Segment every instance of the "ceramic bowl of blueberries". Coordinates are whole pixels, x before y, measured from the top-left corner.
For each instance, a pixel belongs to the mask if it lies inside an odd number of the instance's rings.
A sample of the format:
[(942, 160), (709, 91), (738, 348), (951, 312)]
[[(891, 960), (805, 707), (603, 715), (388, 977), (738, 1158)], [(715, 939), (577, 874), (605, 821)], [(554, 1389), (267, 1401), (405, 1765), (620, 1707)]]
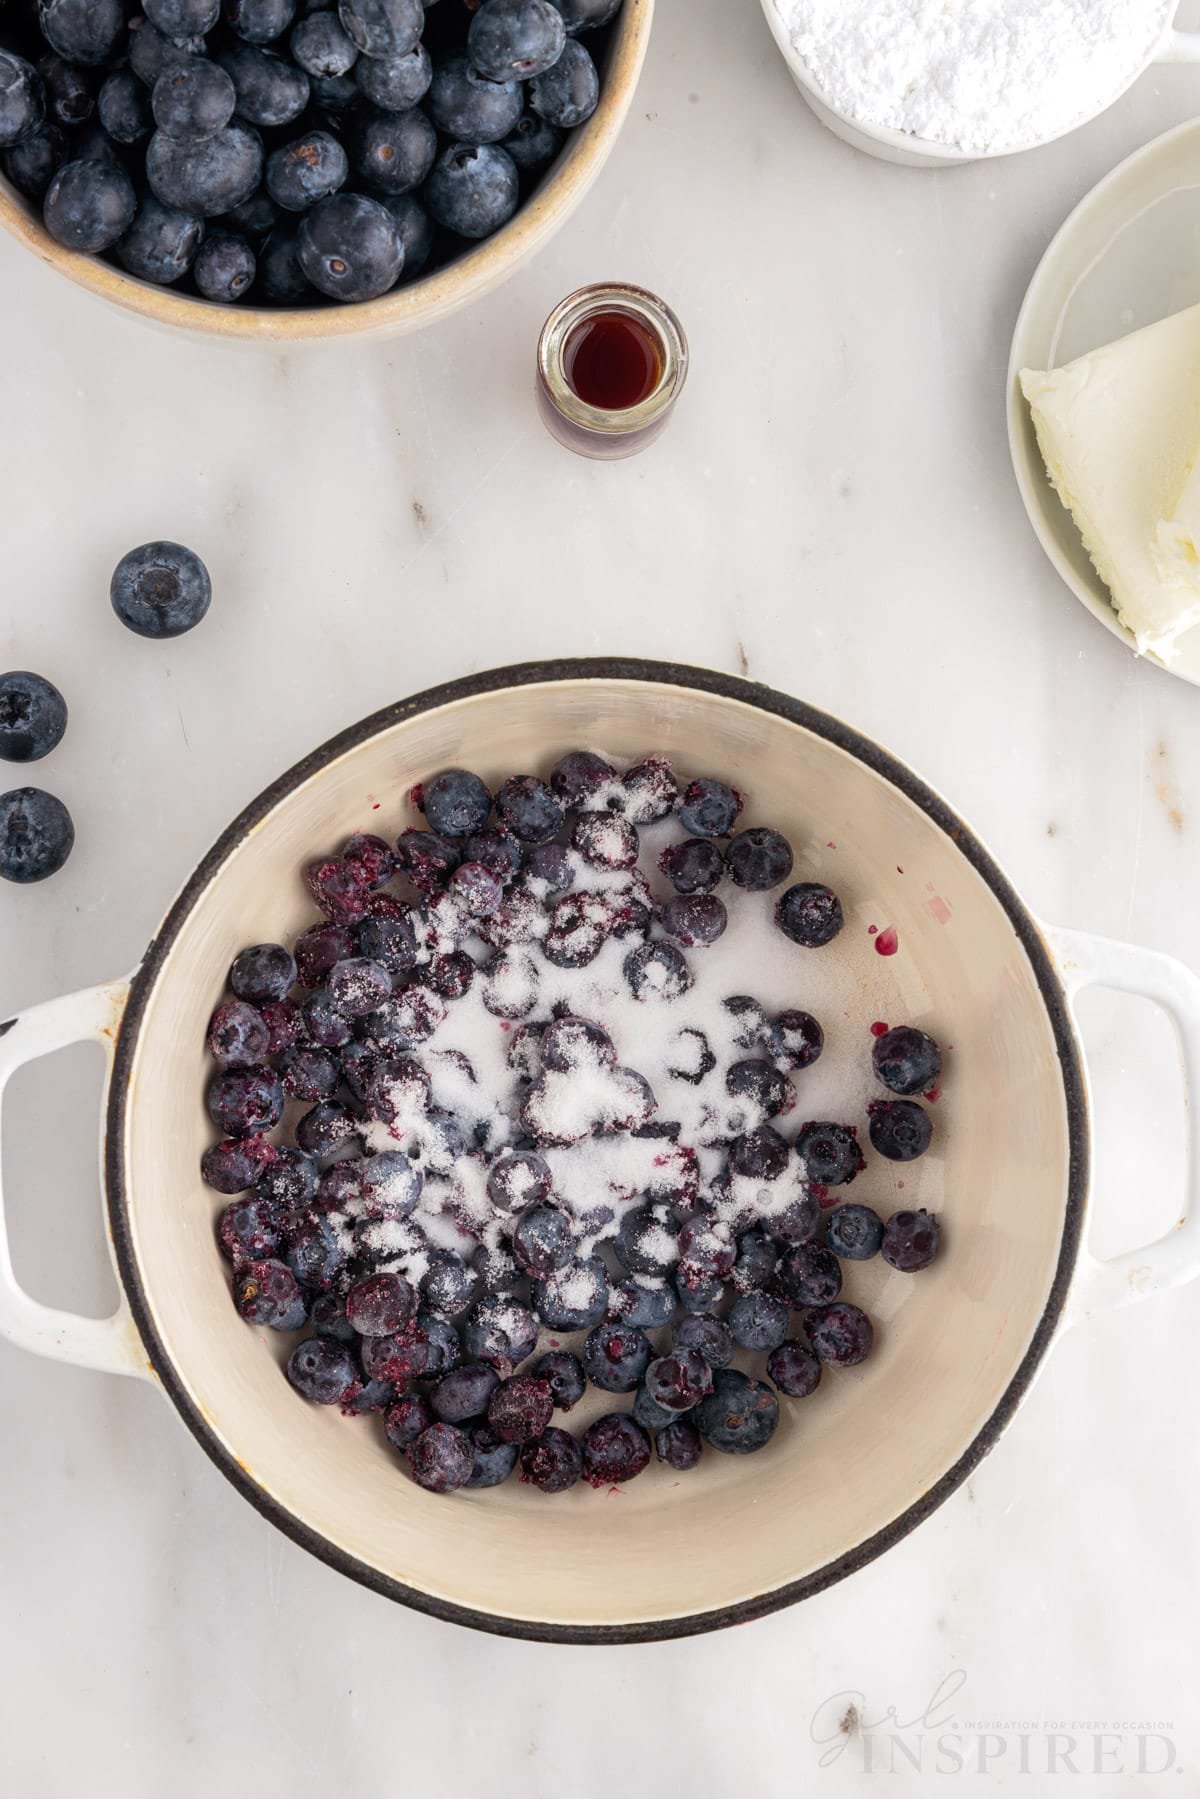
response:
[(0, 223), (50, 266), (102, 298), (151, 320), (228, 340), (286, 342), (393, 333), (427, 324), (492, 289), (553, 234), (580, 202), (612, 149), (633, 95), (648, 41), (654, 0), (149, 0), (143, 12), (132, 0), (8, 0), (0, 9)]
[(318, 749), (247, 806), (188, 879), (133, 974), (0, 1023), (0, 1085), (25, 1061), (94, 1038), (109, 1056), (101, 1162), (120, 1309), (101, 1321), (51, 1310), (20, 1289), (0, 1236), (0, 1333), (37, 1354), (156, 1382), (228, 1480), (291, 1539), (379, 1593), (445, 1619), (526, 1638), (592, 1643), (658, 1640), (751, 1619), (823, 1589), (892, 1546), (951, 1494), (1006, 1428), (1060, 1327), (1197, 1274), (1200, 1228), (1193, 1199), (1164, 1239), (1105, 1262), (1088, 1249), (1088, 1083), (1071, 1004), (1089, 982), (1147, 994), (1174, 1019), (1183, 1054), (1195, 1170), (1200, 981), (1168, 956), (1040, 926), (976, 836), (920, 778), (852, 729), (782, 694), (723, 674), (629, 660), (580, 660), (495, 670), (399, 702)]

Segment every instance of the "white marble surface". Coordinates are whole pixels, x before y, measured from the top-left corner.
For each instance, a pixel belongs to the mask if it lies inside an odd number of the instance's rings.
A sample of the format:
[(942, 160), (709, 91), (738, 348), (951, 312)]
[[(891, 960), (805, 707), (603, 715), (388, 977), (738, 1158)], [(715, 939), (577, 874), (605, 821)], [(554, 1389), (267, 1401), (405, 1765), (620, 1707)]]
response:
[[(51, 673), (74, 707), (68, 740), (40, 773), (73, 807), (79, 845), (66, 873), (40, 890), (0, 892), (0, 1013), (133, 966), (172, 891), (221, 827), (268, 779), (335, 729), (397, 696), (473, 668), (552, 653), (639, 652), (749, 672), (848, 718), (913, 763), (976, 824), (1040, 914), (1198, 959), (1197, 692), (1132, 659), (1063, 590), (1029, 532), (1007, 466), (1002, 389), (1009, 334), (1028, 275), (1063, 214), (1112, 163), (1200, 105), (1200, 70), (1153, 72), (1103, 120), (1040, 154), (941, 174), (900, 171), (855, 155), (819, 129), (797, 98), (752, 0), (664, 0), (641, 92), (617, 155), (569, 228), (498, 296), (427, 335), (382, 347), (283, 356), (196, 346), (109, 313), (0, 241), (5, 347), (0, 430), (4, 571), (0, 662)], [(1042, 1722), (1169, 1725), (1183, 1777), (1167, 1790), (1200, 1792), (1194, 1611), (1200, 1443), (1189, 1395), (1200, 1346), (1200, 1294), (1184, 1290), (1069, 1336), (998, 1450), (947, 1506), (879, 1564), (800, 1608), (735, 1632), (653, 1649), (572, 1651), (495, 1641), (413, 1616), (341, 1580), (274, 1532), (222, 1481), (154, 1390), (0, 1352), (0, 1789), (7, 1795), (290, 1795), (511, 1792), (597, 1796), (665, 1790), (842, 1793), (870, 1789), (861, 1734), (823, 1771), (816, 1743), (853, 1689), (868, 1723), (895, 1707), (907, 1726), (947, 1676), (966, 1683), (933, 1720), (1030, 1722), (1032, 1768), (1046, 1767)], [(692, 337), (695, 373), (671, 435), (643, 460), (607, 468), (574, 461), (544, 436), (531, 403), (531, 352), (541, 317), (569, 287), (609, 273), (649, 283), (676, 304)], [(19, 1075), (4, 1119), (15, 1253), (24, 1280), (44, 1299), (98, 1308), (107, 1293), (94, 1168), (98, 1074), (78, 1050)], [(1092, 1001), (1085, 1012), (1098, 1081), (1101, 1232), (1112, 1250), (1154, 1234), (1176, 1215), (1182, 1168), (1179, 1101), (1165, 1027), (1135, 1002)], [(209, 559), (218, 597), (202, 632), (160, 648), (123, 635), (106, 606), (108, 571), (128, 545), (159, 534), (193, 542)], [(1091, 1736), (1076, 1756), (1077, 1784), (1120, 1795), (1150, 1790), (1126, 1735), (1123, 1773), (1095, 1774)], [(994, 1785), (1044, 1792), (1050, 1775), (1021, 1779), (1012, 1734), (988, 1767)], [(902, 1756), (889, 1791), (919, 1790)]]

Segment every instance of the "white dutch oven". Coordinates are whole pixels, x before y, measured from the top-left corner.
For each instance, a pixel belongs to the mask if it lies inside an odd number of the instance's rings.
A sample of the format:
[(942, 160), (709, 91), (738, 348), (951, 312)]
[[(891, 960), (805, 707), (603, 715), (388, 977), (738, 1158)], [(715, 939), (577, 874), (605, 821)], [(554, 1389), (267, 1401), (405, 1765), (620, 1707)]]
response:
[[(1088, 1132), (1086, 1079), (1070, 1008), (1079, 989), (1094, 982), (1152, 997), (1175, 1021), (1186, 1069), (1193, 1182), (1200, 1145), (1194, 1098), (1200, 1082), (1200, 980), (1168, 956), (1038, 925), (976, 837), (918, 777), (850, 729), (780, 694), (718, 673), (607, 659), (532, 665), (482, 675), (400, 702), (319, 749), (246, 809), (192, 875), (132, 977), (38, 1007), (0, 1026), (0, 1085), (22, 1064), (80, 1039), (101, 1039), (109, 1055), (103, 1170), (109, 1229), (123, 1300), (113, 1317), (97, 1321), (49, 1309), (18, 1287), (0, 1230), (0, 1333), (36, 1354), (158, 1381), (208, 1453), (247, 1498), (298, 1542), (367, 1586), (438, 1616), (520, 1636), (584, 1642), (660, 1639), (751, 1618), (810, 1594), (868, 1562), (930, 1514), (998, 1440), (1058, 1330), (1082, 1316), (1190, 1279), (1200, 1268), (1200, 1214), (1190, 1207), (1163, 1240), (1105, 1263), (1087, 1250)], [(870, 918), (897, 926), (901, 953), (861, 958), (864, 1015), (936, 1023), (954, 1045), (933, 1152), (902, 1171), (871, 1165), (857, 1192), (881, 1205), (930, 1203), (945, 1220), (944, 1256), (919, 1280), (860, 1264), (854, 1291), (878, 1322), (876, 1355), (801, 1402), (784, 1402), (777, 1436), (753, 1461), (711, 1454), (684, 1479), (657, 1466), (612, 1498), (579, 1488), (553, 1501), (514, 1480), (496, 1490), (437, 1499), (407, 1481), (376, 1425), (306, 1405), (280, 1377), (278, 1342), (259, 1341), (234, 1312), (212, 1228), (220, 1201), (197, 1176), (206, 1142), (204, 1024), (238, 948), (299, 929), (312, 913), (297, 872), (306, 858), (362, 826), (375, 796), (396, 798), (430, 769), (460, 762), (493, 779), (515, 769), (540, 770), (577, 741), (632, 758), (654, 747), (670, 753), (681, 773), (719, 772), (752, 794), (754, 812), (791, 836), (801, 865), (835, 879), (849, 916), (846, 955)], [(797, 976), (781, 938), (781, 990)], [(731, 1528), (752, 1504), (755, 1529)], [(903, 1201), (881, 1190), (906, 1178)]]

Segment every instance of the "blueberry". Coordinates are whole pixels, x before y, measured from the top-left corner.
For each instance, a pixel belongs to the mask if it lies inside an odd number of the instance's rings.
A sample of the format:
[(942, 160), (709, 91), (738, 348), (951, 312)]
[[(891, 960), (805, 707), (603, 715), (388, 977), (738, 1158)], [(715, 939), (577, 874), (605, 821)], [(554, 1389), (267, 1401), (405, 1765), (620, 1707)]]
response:
[(456, 1368), (441, 1377), (430, 1391), (430, 1403), (435, 1416), (450, 1423), (460, 1423), (485, 1416), (491, 1395), (500, 1383), (500, 1377), (495, 1368), (480, 1361), (472, 1361)]
[(414, 1319), (416, 1311), (416, 1292), (408, 1281), (396, 1273), (384, 1272), (362, 1278), (349, 1287), (345, 1300), (347, 1319), (356, 1332), (365, 1337), (378, 1337), (394, 1335), (404, 1330)]
[(678, 1305), (687, 1314), (708, 1313), (721, 1304), (725, 1296), (724, 1283), (720, 1277), (707, 1274), (681, 1262), (676, 1272), (674, 1282)]
[(313, 130), (272, 152), (266, 162), (266, 186), (271, 198), (287, 211), (301, 212), (342, 187), (349, 173), (349, 161), (343, 145), (327, 131)]
[(264, 1064), (269, 1052), (269, 1030), (261, 1014), (254, 1006), (239, 1000), (221, 1004), (212, 1015), (207, 1035), (207, 1048), (220, 1069), (249, 1068)]
[(319, 1177), (316, 1165), (312, 1158), (296, 1148), (285, 1145), (278, 1147), (274, 1157), (256, 1184), (255, 1191), (258, 1196), (271, 1201), (288, 1213), (300, 1212), (316, 1198), (319, 1186)]
[(201, 1175), (206, 1184), (222, 1194), (240, 1194), (254, 1185), (277, 1152), (264, 1136), (255, 1136), (212, 1144), (205, 1150), (201, 1159)]
[(367, 1216), (399, 1220), (410, 1216), (418, 1204), (423, 1188), (423, 1175), (403, 1151), (394, 1150), (381, 1152), (370, 1157), (362, 1170), (361, 1185), (363, 1207)]
[(761, 1043), (766, 1033), (766, 1014), (759, 1002), (751, 996), (735, 995), (723, 1000), (723, 1010), (728, 1013), (733, 1021), (733, 1043), (735, 1047), (746, 1050), (753, 1049)]
[(315, 988), (322, 983), (330, 968), (338, 961), (354, 953), (355, 939), (347, 927), (334, 923), (322, 923), (308, 929), (297, 938), (295, 946), (296, 977), (305, 986)]
[(655, 940), (641, 946), (626, 957), (623, 966), (625, 977), (635, 998), (642, 1000), (671, 1000), (683, 994), (692, 986), (693, 978), (685, 958), (673, 944)]
[(287, 1264), (303, 1286), (327, 1293), (344, 1273), (347, 1257), (328, 1221), (320, 1217), (288, 1231), (285, 1253)]
[(806, 1124), (796, 1138), (795, 1150), (804, 1163), (807, 1179), (824, 1186), (834, 1186), (851, 1183), (866, 1164), (852, 1127), (826, 1122)]
[(550, 915), (550, 924), (542, 943), (542, 954), (556, 967), (577, 968), (588, 965), (598, 955), (612, 927), (612, 914), (603, 897), (593, 894), (568, 894), (554, 902)]
[(204, 298), (226, 304), (236, 303), (246, 295), (253, 283), (257, 269), (257, 258), (246, 239), (222, 233), (214, 233), (207, 238), (196, 255), (193, 267), (193, 276), (198, 290)]
[(420, 0), (340, 0), (338, 11), (343, 26), (349, 36), (363, 54), (376, 57), (393, 57), (409, 53), (420, 41), (424, 24), (424, 11)]
[[(366, 100), (386, 111), (401, 111), (420, 102), (428, 90), (432, 77), (432, 62), (423, 45), (419, 45), (405, 54), (386, 58), (360, 57), (354, 67), (354, 79), (360, 92)], [(332, 16), (318, 13), (316, 18)]]
[(269, 43), (280, 37), (292, 22), (296, 8), (295, 0), (225, 0), (225, 13), (229, 24), (239, 38), (260, 45)]
[(465, 1486), (473, 1490), (492, 1488), (501, 1484), (510, 1476), (517, 1463), (518, 1444), (500, 1440), (486, 1424), (473, 1424), (467, 1432), (474, 1449), (473, 1470)]
[(606, 25), (615, 17), (623, 0), (551, 0), (563, 17), (567, 32), (572, 35)]
[(115, 253), (122, 266), (138, 278), (162, 285), (169, 285), (181, 279), (192, 265), (204, 234), (203, 221), (193, 215), (164, 205), (148, 192), (142, 199), (132, 225), (115, 246)]
[(273, 1258), (280, 1247), (281, 1237), (280, 1209), (274, 1201), (256, 1193), (234, 1201), (223, 1210), (218, 1221), (217, 1236), (220, 1249), (236, 1267)]
[(144, 0), (144, 11), (154, 26), (168, 38), (177, 40), (206, 35), (218, 21), (220, 9), (219, 0)]
[(520, 1375), (503, 1380), (493, 1390), (488, 1400), (487, 1419), (491, 1431), (500, 1441), (519, 1445), (540, 1436), (548, 1426), (554, 1409), (552, 1390), (548, 1381), (533, 1375)]
[(301, 220), (299, 231), (299, 260), (306, 277), (323, 293), (336, 300), (350, 302), (378, 297), (394, 285), (402, 266), (403, 248), (396, 228), (383, 205), (362, 195), (341, 193), (318, 202)]
[(551, 1425), (539, 1438), (522, 1446), (519, 1453), (522, 1481), (537, 1486), (543, 1493), (554, 1494), (568, 1490), (580, 1480), (583, 1470), (583, 1457), (579, 1442), (569, 1433)]
[(369, 1378), (390, 1382), (400, 1394), (407, 1392), (413, 1381), (423, 1377), (427, 1372), (430, 1353), (428, 1339), (419, 1327), (413, 1322), (396, 1334), (362, 1337), (360, 1351), (363, 1367)]
[(680, 1319), (675, 1330), (675, 1349), (697, 1350), (713, 1369), (726, 1367), (732, 1362), (735, 1345), (734, 1337), (728, 1324), (714, 1315), (704, 1312), (695, 1312)]
[(641, 1329), (624, 1323), (604, 1323), (593, 1328), (585, 1339), (581, 1358), (584, 1369), (592, 1383), (603, 1390), (615, 1393), (631, 1392), (639, 1385), (650, 1363), (652, 1352), (649, 1340)]
[(249, 124), (262, 128), (280, 127), (297, 118), (304, 110), (310, 99), (310, 81), (304, 71), (279, 56), (248, 44), (237, 44), (219, 54), (219, 63), (233, 81), (236, 94), (238, 116)]
[(641, 1386), (635, 1396), (631, 1415), (647, 1432), (656, 1432), (677, 1421), (681, 1415), (678, 1411), (670, 1409), (661, 1405), (651, 1397), (645, 1386)]
[(591, 1329), (605, 1318), (608, 1309), (609, 1287), (607, 1272), (602, 1261), (595, 1257), (569, 1263), (535, 1284), (532, 1296), (533, 1307), (547, 1329), (562, 1332)]
[[(342, 860), (357, 866), (368, 886), (373, 890), (384, 888), (397, 871), (398, 861), (395, 852), (386, 840), (374, 834), (359, 832), (347, 839), (342, 850)], [(400, 904), (389, 897), (386, 902), (388, 906)], [(398, 916), (407, 918), (407, 909), (402, 909)]]
[(893, 1213), (882, 1231), (882, 1257), (891, 1267), (904, 1272), (914, 1272), (924, 1269), (936, 1258), (940, 1244), (940, 1231), (937, 1217), (922, 1208), (916, 1211), (904, 1210)]
[(259, 244), (279, 221), (280, 214), (264, 188), (259, 187), (248, 199), (213, 221), (214, 227), (237, 238), (243, 238), (255, 245)]
[(662, 907), (660, 916), (663, 929), (686, 947), (706, 947), (715, 942), (725, 931), (728, 920), (726, 908), (721, 900), (713, 894), (698, 893), (689, 895), (678, 894), (669, 899)]
[(437, 129), (448, 138), (464, 146), (497, 143), (512, 131), (524, 110), (522, 84), (517, 80), (490, 81), (472, 68), (465, 55), (455, 54), (436, 65), (425, 100), (425, 108)]
[(566, 34), (562, 16), (548, 0), (485, 0), (472, 17), (466, 47), (471, 66), (492, 81), (528, 80), (552, 68), (563, 52)]
[(660, 754), (652, 754), (626, 770), (621, 781), (625, 816), (635, 825), (645, 825), (664, 820), (676, 810), (680, 797), (679, 785), (667, 758)]
[(596, 1488), (618, 1484), (635, 1477), (644, 1471), (650, 1460), (650, 1444), (646, 1432), (627, 1412), (606, 1414), (594, 1421), (582, 1435), (583, 1476)]
[[(538, 844), (546, 842), (557, 834), (564, 821), (563, 808), (553, 791), (543, 782), (532, 776), (514, 776), (504, 783), (495, 796), (496, 810), (502, 822), (523, 844)], [(431, 209), (437, 218), (437, 209), (431, 203)]]
[(554, 125), (549, 125), (534, 112), (523, 112), (507, 136), (500, 140), (501, 150), (507, 150), (521, 175), (535, 175), (552, 163), (563, 146), (564, 134)]
[(758, 1451), (769, 1441), (777, 1426), (779, 1413), (778, 1402), (767, 1386), (731, 1368), (716, 1373), (712, 1392), (696, 1408), (694, 1422), (700, 1434), (710, 1447), (727, 1454), (746, 1454)]
[(195, 37), (176, 42), (168, 38), (145, 17), (134, 17), (129, 24), (128, 54), (130, 67), (145, 85), (152, 88), (165, 68), (180, 63), (190, 55), (203, 55), (206, 51), (204, 37)]
[(729, 835), (742, 808), (742, 798), (735, 790), (716, 780), (701, 779), (691, 783), (684, 791), (679, 810), (679, 821), (693, 837), (710, 839)]
[(789, 1249), (781, 1259), (775, 1277), (778, 1290), (790, 1305), (798, 1308), (824, 1305), (836, 1299), (842, 1287), (841, 1269), (836, 1255), (824, 1245), (813, 1242), (803, 1242)]
[(423, 1306), (417, 1314), (417, 1324), (427, 1341), (426, 1378), (436, 1378), (458, 1367), (462, 1361), (462, 1344), (458, 1332), (449, 1321)]
[(68, 809), (54, 796), (40, 789), (27, 787), (0, 794), (0, 878), (20, 884), (34, 883), (53, 875), (63, 866), (70, 854), (74, 841), (74, 828)]
[(775, 1060), (794, 1070), (809, 1067), (820, 1057), (824, 1044), (824, 1033), (818, 1021), (805, 1011), (789, 1009), (780, 1013), (771, 1021), (766, 1034), (766, 1045), (769, 1053)]
[(877, 1214), (867, 1205), (844, 1203), (833, 1208), (826, 1216), (826, 1240), (829, 1247), (840, 1258), (858, 1261), (869, 1259), (878, 1252), (884, 1239), (884, 1226)]
[(868, 1107), (870, 1141), (877, 1152), (891, 1160), (905, 1162), (915, 1159), (925, 1153), (932, 1139), (933, 1125), (928, 1113), (913, 1101), (904, 1099), (874, 1101)]
[(358, 176), (372, 188), (389, 196), (406, 193), (422, 184), (437, 155), (437, 134), (423, 112), (416, 106), (401, 112), (381, 112), (363, 121), (356, 132), (354, 166)]
[(332, 122), (340, 128), (341, 116), (351, 113), (359, 104), (359, 91), (352, 74), (323, 77), (310, 77), (311, 100), (314, 108), (320, 109), (326, 123)]
[(307, 1308), (298, 1283), (290, 1268), (278, 1260), (260, 1259), (245, 1265), (234, 1279), (233, 1294), (236, 1309), (246, 1322), (283, 1331), (294, 1331), (303, 1327), (307, 1317)]
[(844, 1301), (820, 1306), (804, 1314), (803, 1324), (814, 1351), (822, 1363), (842, 1367), (854, 1366), (862, 1362), (870, 1351), (873, 1341), (873, 1330), (870, 1320), (860, 1308)]
[(66, 157), (66, 140), (56, 125), (46, 122), (32, 128), (18, 143), (0, 153), (0, 168), (13, 187), (27, 198), (40, 205), (54, 173)]
[(554, 1408), (568, 1413), (583, 1397), (586, 1389), (586, 1380), (583, 1367), (578, 1358), (567, 1351), (550, 1351), (531, 1366), (530, 1374), (549, 1385)]
[(297, 1345), (289, 1358), (286, 1371), (289, 1382), (305, 1398), (319, 1404), (330, 1405), (339, 1403), (357, 1377), (351, 1352), (346, 1346), (327, 1336), (314, 1336)]
[(778, 1247), (764, 1229), (752, 1227), (737, 1238), (737, 1255), (732, 1273), (733, 1286), (740, 1293), (756, 1292), (767, 1286), (775, 1272), (779, 1255)]
[(211, 137), (228, 124), (235, 110), (236, 98), (234, 83), (226, 70), (205, 58), (192, 57), (163, 71), (151, 92), (154, 122), (171, 139), (188, 144), (194, 144)]
[(780, 884), (790, 874), (793, 864), (793, 856), (790, 844), (778, 831), (762, 828), (742, 830), (731, 839), (725, 853), (725, 866), (734, 884), (746, 891), (764, 892)]
[(615, 1066), (617, 1061), (616, 1048), (609, 1034), (592, 1020), (573, 1014), (563, 1014), (546, 1027), (541, 1040), (541, 1059), (544, 1067), (559, 1072), (571, 1072), (590, 1066)]
[(328, 974), (326, 989), (331, 1004), (344, 1018), (360, 1018), (374, 1012), (392, 995), (392, 977), (381, 964), (361, 956), (346, 959), (335, 964)]
[(402, 279), (408, 281), (419, 275), (428, 263), (433, 249), (433, 225), (425, 208), (414, 195), (381, 196), (381, 201), (394, 223), (403, 248)]
[(660, 1462), (676, 1471), (689, 1471), (698, 1464), (702, 1451), (702, 1440), (694, 1425), (684, 1418), (677, 1418), (656, 1432), (654, 1442), (657, 1457)]
[(68, 61), (90, 65), (106, 63), (116, 50), (125, 28), (125, 8), (122, 0), (37, 0), (37, 21), (43, 35), (51, 47)]
[(781, 1176), (788, 1163), (788, 1146), (781, 1136), (769, 1125), (761, 1125), (735, 1139), (731, 1145), (729, 1163), (732, 1174), (756, 1181), (773, 1181)]
[(349, 1020), (334, 1006), (325, 989), (318, 989), (303, 1003), (302, 1014), (307, 1035), (314, 1045), (331, 1050), (340, 1048), (349, 1043), (352, 1035), (352, 1027)]
[(358, 1121), (340, 1104), (334, 1101), (320, 1101), (304, 1114), (295, 1127), (296, 1143), (308, 1153), (319, 1158), (330, 1155), (342, 1145), (351, 1143), (358, 1136)]
[(397, 842), (397, 853), (400, 867), (420, 892), (428, 896), (441, 890), (450, 873), (459, 865), (463, 854), (460, 844), (437, 832), (408, 829), (401, 834)]
[(205, 565), (194, 552), (174, 542), (158, 540), (147, 543), (127, 553), (116, 566), (110, 586), (111, 605), (122, 623), (140, 636), (157, 639), (175, 637), (195, 627), (206, 616), (211, 600), (211, 582)]
[(562, 54), (554, 65), (529, 83), (529, 105), (547, 123), (568, 131), (590, 119), (600, 101), (600, 77), (589, 53), (577, 39), (569, 38)]
[(671, 1061), (667, 1066), (667, 1073), (673, 1077), (697, 1086), (716, 1067), (716, 1061), (705, 1033), (696, 1027), (684, 1026), (675, 1035), (670, 1044)]
[(198, 143), (181, 143), (162, 131), (156, 131), (146, 152), (146, 177), (158, 198), (166, 205), (207, 218), (228, 211), (250, 197), (263, 177), (263, 143), (257, 132), (237, 120)]
[(131, 145), (146, 137), (153, 127), (153, 119), (145, 88), (130, 68), (124, 68), (110, 74), (101, 87), (97, 99), (97, 111), (100, 123), (111, 139), (123, 145)]
[(616, 1255), (622, 1266), (631, 1273), (658, 1275), (665, 1273), (678, 1259), (678, 1236), (681, 1226), (664, 1207), (642, 1206), (626, 1212), (619, 1225), (613, 1246)]
[(475, 1450), (471, 1438), (451, 1424), (437, 1423), (424, 1430), (408, 1449), (410, 1472), (415, 1483), (430, 1492), (442, 1494), (462, 1488), (468, 1484), (475, 1466)]
[(787, 1336), (789, 1320), (787, 1307), (779, 1300), (761, 1291), (742, 1295), (734, 1304), (729, 1315), (729, 1327), (736, 1342), (745, 1349), (756, 1352), (771, 1352), (783, 1343)]
[(534, 1279), (542, 1279), (571, 1260), (573, 1252), (573, 1232), (567, 1217), (555, 1207), (542, 1205), (530, 1208), (521, 1214), (513, 1228), (512, 1239), (513, 1255), (519, 1267)]
[(713, 1368), (700, 1350), (684, 1345), (650, 1362), (645, 1372), (645, 1392), (655, 1405), (672, 1414), (690, 1410), (713, 1390)]
[(343, 1398), (340, 1408), (342, 1415), (347, 1417), (386, 1412), (395, 1401), (396, 1391), (393, 1384), (385, 1380), (372, 1378), (356, 1384)]
[(558, 760), (551, 771), (550, 787), (567, 809), (585, 809), (593, 803), (597, 796), (610, 789), (615, 779), (615, 770), (609, 762), (594, 752), (586, 750), (575, 750), (567, 753)]
[(775, 920), (781, 931), (794, 942), (805, 947), (821, 947), (832, 941), (843, 928), (844, 918), (842, 907), (837, 895), (830, 889), (817, 883), (799, 883), (787, 889), (776, 905)]
[(659, 857), (659, 866), (679, 895), (708, 894), (718, 885), (724, 871), (724, 863), (720, 852), (709, 838), (691, 837), (669, 846)]
[(359, 59), (358, 49), (346, 33), (335, 11), (328, 9), (309, 14), (295, 25), (290, 38), (290, 51), (293, 61), (313, 77), (326, 78), (346, 75)]
[(269, 233), (258, 254), (258, 284), (263, 298), (277, 305), (294, 305), (313, 297), (313, 289), (300, 265), (298, 235), (295, 225), (279, 225)]
[(526, 1307), (506, 1296), (485, 1296), (477, 1302), (467, 1318), (463, 1333), (467, 1353), (477, 1360), (492, 1363), (505, 1375), (530, 1355), (536, 1346), (538, 1331), (537, 1320)]
[[(37, 71), (43, 84), (46, 110), (49, 119), (61, 126), (71, 128), (81, 125), (91, 117), (96, 103), (94, 80), (86, 70), (54, 53), (49, 53), (39, 59)], [(12, 59), (0, 52), (0, 92), (4, 89), (4, 65)], [(5, 103), (0, 98), (0, 113)], [(0, 141), (4, 131), (0, 126)]]
[(769, 1378), (781, 1392), (790, 1397), (800, 1398), (810, 1395), (818, 1385), (821, 1375), (821, 1362), (808, 1346), (794, 1339), (790, 1339), (783, 1342), (769, 1354), (766, 1366)]
[(773, 1063), (761, 1058), (746, 1058), (730, 1065), (726, 1072), (725, 1081), (726, 1092), (733, 1098), (746, 1100), (757, 1116), (769, 1119), (791, 1109), (795, 1100), (795, 1091), (790, 1081)]
[(72, 250), (93, 252), (110, 248), (127, 229), (137, 208), (134, 191), (128, 176), (117, 166), (97, 161), (79, 160), (62, 164), (49, 183), (42, 208), (46, 228), (57, 242)]
[(727, 1225), (705, 1214), (697, 1214), (686, 1220), (681, 1229), (678, 1242), (681, 1262), (696, 1272), (721, 1278), (731, 1272), (736, 1256), (736, 1247)]
[(875, 1040), (872, 1051), (872, 1061), (874, 1072), (881, 1083), (895, 1093), (902, 1095), (922, 1093), (937, 1082), (941, 1069), (941, 1055), (938, 1045), (932, 1037), (914, 1027), (896, 1026)]
[(43, 676), (27, 671), (11, 671), (0, 675), (0, 760), (23, 763), (41, 759), (57, 746), (66, 731), (68, 715), (66, 704), (60, 691)]
[(387, 1438), (394, 1448), (402, 1451), (408, 1448), (420, 1434), (434, 1423), (434, 1415), (427, 1399), (421, 1395), (411, 1394), (399, 1399), (388, 1409), (384, 1421)]

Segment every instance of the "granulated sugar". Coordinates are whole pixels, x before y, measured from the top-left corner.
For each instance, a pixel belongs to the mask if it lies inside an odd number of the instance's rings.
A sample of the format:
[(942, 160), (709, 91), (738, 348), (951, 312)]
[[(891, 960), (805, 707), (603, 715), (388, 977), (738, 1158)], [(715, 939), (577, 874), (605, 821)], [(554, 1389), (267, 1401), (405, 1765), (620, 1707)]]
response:
[(939, 145), (980, 152), (1014, 150), (1033, 145), (1094, 117), (1123, 91), (1152, 52), (1175, 9), (1174, 0), (774, 0), (794, 46), (820, 92), (836, 110), (861, 123), (903, 132)]

